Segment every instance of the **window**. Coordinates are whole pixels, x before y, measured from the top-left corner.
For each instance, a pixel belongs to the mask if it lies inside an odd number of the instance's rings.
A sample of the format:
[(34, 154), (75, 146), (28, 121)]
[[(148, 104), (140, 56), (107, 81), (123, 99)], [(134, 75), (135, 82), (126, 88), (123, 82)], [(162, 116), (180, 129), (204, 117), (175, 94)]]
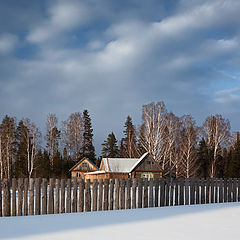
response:
[(82, 163), (82, 168), (83, 170), (87, 170), (88, 166), (87, 163)]
[(151, 163), (151, 161), (147, 161), (147, 164), (150, 165)]
[(81, 177), (81, 175), (78, 171), (76, 174), (77, 177)]

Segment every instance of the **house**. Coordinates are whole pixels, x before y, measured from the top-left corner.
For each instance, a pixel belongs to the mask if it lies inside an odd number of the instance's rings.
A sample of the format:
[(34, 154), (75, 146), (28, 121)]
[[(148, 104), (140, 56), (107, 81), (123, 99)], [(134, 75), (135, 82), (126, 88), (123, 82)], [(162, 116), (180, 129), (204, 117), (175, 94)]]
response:
[(74, 178), (80, 179), (84, 179), (85, 175), (83, 174), (95, 171), (98, 171), (99, 169), (93, 162), (88, 159), (88, 158), (85, 157), (79, 161), (69, 170), (71, 173), (71, 177)]
[(159, 178), (162, 176), (162, 172), (160, 166), (153, 159), (150, 155), (149, 153), (145, 153), (139, 158), (104, 158), (102, 159), (100, 167), (98, 171), (90, 172), (83, 174), (85, 175), (85, 179), (91, 179), (89, 180), (98, 179), (112, 179), (119, 178), (117, 179), (138, 178), (149, 178), (147, 179), (154, 178)]

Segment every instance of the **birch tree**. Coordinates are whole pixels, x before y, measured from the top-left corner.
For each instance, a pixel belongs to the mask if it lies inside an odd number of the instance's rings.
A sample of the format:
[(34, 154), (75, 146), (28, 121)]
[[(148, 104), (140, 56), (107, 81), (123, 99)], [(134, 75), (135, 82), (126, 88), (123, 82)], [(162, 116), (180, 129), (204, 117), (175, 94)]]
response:
[(221, 147), (227, 146), (229, 144), (230, 134), (230, 123), (228, 119), (224, 119), (221, 115), (218, 114), (214, 116), (209, 116), (205, 121), (202, 128), (202, 134), (208, 146), (212, 151), (213, 152), (213, 156), (211, 160), (209, 172), (209, 176), (212, 178), (216, 176), (216, 164), (218, 160), (218, 154), (220, 154)]

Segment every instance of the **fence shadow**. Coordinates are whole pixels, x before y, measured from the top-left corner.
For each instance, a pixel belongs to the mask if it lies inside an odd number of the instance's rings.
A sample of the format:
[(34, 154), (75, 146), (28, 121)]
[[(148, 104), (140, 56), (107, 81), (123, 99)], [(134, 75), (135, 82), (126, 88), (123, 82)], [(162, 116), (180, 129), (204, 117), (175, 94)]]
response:
[(162, 219), (176, 217), (182, 215), (201, 213), (209, 211), (216, 211), (225, 208), (239, 207), (240, 203), (222, 203), (218, 204), (209, 204), (177, 206), (162, 207), (143, 209), (122, 210), (76, 213), (67, 214), (49, 215), (19, 217), (5, 218), (0, 218), (0, 239), (6, 239), (35, 236), (34, 235), (75, 230), (82, 229), (89, 229), (97, 227), (134, 222)]

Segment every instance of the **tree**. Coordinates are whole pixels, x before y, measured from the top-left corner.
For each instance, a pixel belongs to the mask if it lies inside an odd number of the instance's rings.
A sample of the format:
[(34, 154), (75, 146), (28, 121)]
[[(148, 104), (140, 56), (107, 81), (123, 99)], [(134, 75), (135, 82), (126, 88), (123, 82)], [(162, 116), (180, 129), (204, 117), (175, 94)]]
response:
[(70, 116), (67, 120), (62, 123), (62, 139), (64, 148), (67, 153), (67, 159), (71, 158), (75, 161), (77, 161), (79, 157), (80, 151), (83, 145), (83, 120), (80, 112), (77, 113), (74, 113), (70, 115)]
[(210, 156), (208, 147), (203, 137), (199, 143), (199, 146), (197, 151), (198, 161), (199, 168), (198, 169), (198, 176), (200, 177), (207, 178), (208, 176), (208, 172), (210, 164), (210, 160), (211, 156)]
[(209, 176), (212, 178), (216, 176), (216, 167), (218, 159), (218, 155), (220, 152), (222, 147), (226, 147), (229, 143), (230, 137), (230, 124), (229, 120), (225, 120), (222, 116), (217, 114), (217, 115), (213, 116), (209, 116), (205, 121), (202, 128), (202, 133), (208, 146), (208, 147), (213, 154), (213, 156), (211, 159), (210, 167), (209, 172)]
[(58, 122), (57, 118), (55, 114), (49, 114), (47, 120), (46, 126), (47, 132), (45, 138), (47, 143), (46, 145), (49, 151), (49, 155), (51, 168), (55, 167), (54, 166), (54, 156), (58, 149), (60, 137), (60, 132), (57, 127), (57, 122)]
[(96, 162), (95, 147), (94, 149), (93, 142), (93, 130), (92, 128), (90, 114), (89, 116), (88, 110), (84, 110), (83, 113), (83, 122), (84, 126), (83, 137), (83, 143), (82, 147), (81, 152), (82, 157), (85, 157), (90, 159), (91, 161)]
[(136, 136), (136, 131), (134, 125), (132, 124), (132, 120), (130, 116), (128, 116), (124, 126), (125, 128), (124, 133), (125, 137), (121, 139), (120, 152), (121, 157), (128, 158), (136, 158), (140, 157), (140, 154), (138, 150)]
[(107, 140), (101, 145), (103, 146), (102, 151), (102, 157), (107, 157), (112, 158), (119, 157), (119, 150), (117, 145), (117, 141), (113, 132), (110, 135), (109, 133)]

